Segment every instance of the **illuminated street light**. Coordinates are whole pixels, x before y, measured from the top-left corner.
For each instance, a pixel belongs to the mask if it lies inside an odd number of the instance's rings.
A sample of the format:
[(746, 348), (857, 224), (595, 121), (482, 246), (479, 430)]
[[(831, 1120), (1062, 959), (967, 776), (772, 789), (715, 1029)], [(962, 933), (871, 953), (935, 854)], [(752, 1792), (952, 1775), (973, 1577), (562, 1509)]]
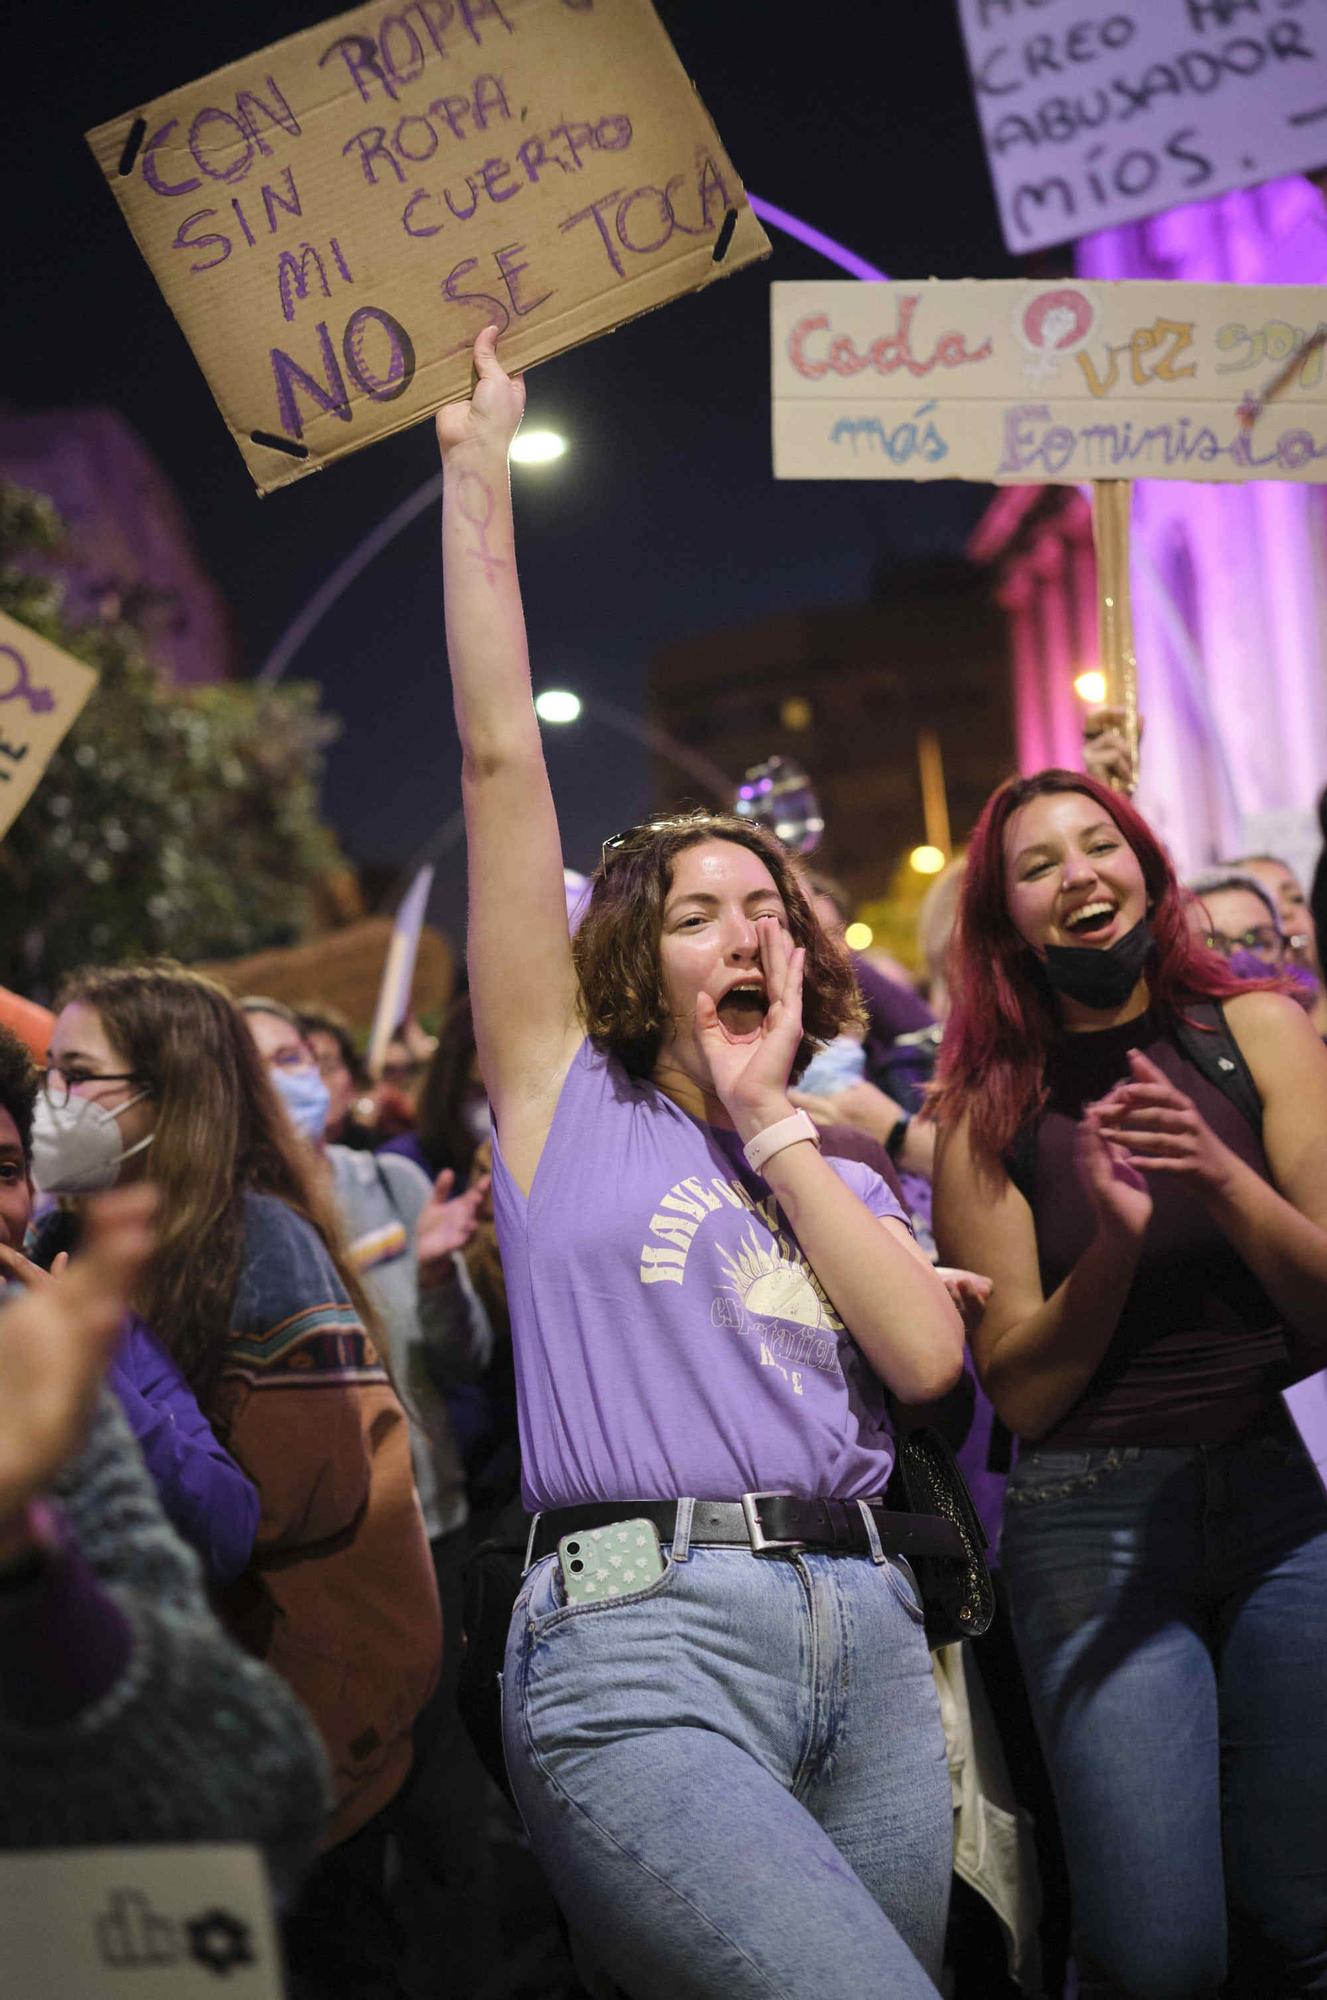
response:
[(558, 433), (546, 430), (532, 430), (518, 433), (511, 445), (509, 455), (512, 462), (529, 465), (548, 463), (564, 455), (567, 449), (566, 439)]
[(1106, 676), (1099, 670), (1088, 670), (1077, 675), (1074, 681), (1074, 690), (1078, 697), (1088, 706), (1098, 706), (1106, 700), (1107, 692)]
[(913, 849), (909, 856), (909, 864), (914, 871), (923, 875), (935, 875), (942, 871), (946, 864), (946, 856), (942, 849), (932, 844), (922, 844)]
[(535, 697), (534, 707), (540, 720), (550, 724), (569, 724), (575, 722), (582, 714), (582, 703), (579, 696), (568, 690), (550, 689), (543, 691)]
[(844, 934), (844, 942), (849, 949), (860, 952), (869, 948), (875, 939), (872, 927), (865, 922), (857, 921), (847, 925)]

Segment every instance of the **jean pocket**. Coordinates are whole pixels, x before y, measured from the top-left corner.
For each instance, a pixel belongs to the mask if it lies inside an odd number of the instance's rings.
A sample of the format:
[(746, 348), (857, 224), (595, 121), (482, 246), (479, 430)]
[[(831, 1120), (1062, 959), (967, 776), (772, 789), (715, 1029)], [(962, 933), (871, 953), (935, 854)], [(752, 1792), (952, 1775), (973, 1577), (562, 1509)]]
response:
[(919, 1586), (912, 1565), (899, 1555), (889, 1555), (883, 1566), (892, 1591), (915, 1625), (923, 1625), (925, 1615)]
[(679, 1567), (669, 1555), (664, 1557), (664, 1572), (639, 1589), (600, 1599), (568, 1602), (560, 1565), (557, 1556), (547, 1557), (531, 1571), (525, 1586), (525, 1614), (529, 1632), (541, 1635), (557, 1626), (587, 1617), (612, 1615), (664, 1595), (671, 1586)]
[(1014, 1508), (1069, 1499), (1091, 1490), (1140, 1459), (1140, 1448), (1119, 1446), (1076, 1449), (1022, 1449), (1006, 1486), (1006, 1505)]

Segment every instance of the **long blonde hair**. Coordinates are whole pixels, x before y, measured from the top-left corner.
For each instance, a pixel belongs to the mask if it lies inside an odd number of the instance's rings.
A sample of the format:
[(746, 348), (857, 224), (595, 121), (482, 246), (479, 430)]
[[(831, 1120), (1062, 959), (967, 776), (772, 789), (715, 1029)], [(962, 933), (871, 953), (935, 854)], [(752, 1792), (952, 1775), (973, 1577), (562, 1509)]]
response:
[(282, 1109), (243, 1016), (230, 995), (213, 980), (165, 959), (136, 966), (80, 969), (65, 982), (58, 1005), (80, 1002), (96, 1010), (119, 1060), (147, 1087), (156, 1106), (156, 1124), (148, 1161), (150, 1176), (161, 1191), (160, 1242), (136, 1306), (207, 1408), (215, 1388), (229, 1335), (244, 1243), (244, 1196), (248, 1191), (276, 1196), (317, 1232), (380, 1355), (385, 1352), (376, 1315), (347, 1256), (333, 1206)]

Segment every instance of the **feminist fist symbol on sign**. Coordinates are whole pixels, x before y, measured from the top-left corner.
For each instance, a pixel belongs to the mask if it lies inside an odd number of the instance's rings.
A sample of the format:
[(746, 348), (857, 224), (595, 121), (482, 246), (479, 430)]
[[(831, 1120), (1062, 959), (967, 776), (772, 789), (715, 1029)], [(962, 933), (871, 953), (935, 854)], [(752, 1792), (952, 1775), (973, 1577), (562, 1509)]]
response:
[(31, 711), (35, 714), (47, 713), (55, 707), (55, 697), (49, 688), (35, 686), (31, 680), (26, 661), (17, 650), (6, 644), (0, 644), (0, 654), (13, 664), (13, 684), (0, 693), (0, 702), (18, 699), (26, 700)]

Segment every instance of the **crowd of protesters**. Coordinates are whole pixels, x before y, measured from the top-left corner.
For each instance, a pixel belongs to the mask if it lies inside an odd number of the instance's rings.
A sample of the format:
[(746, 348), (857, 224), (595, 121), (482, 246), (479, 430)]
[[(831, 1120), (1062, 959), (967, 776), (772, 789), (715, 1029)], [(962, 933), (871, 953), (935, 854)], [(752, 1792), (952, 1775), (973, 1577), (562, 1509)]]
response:
[[(1283, 1393), (1327, 1364), (1327, 1015), (1310, 899), (1275, 856), (1232, 856), (1185, 884), (1119, 784), (1132, 776), (1117, 714), (1092, 721), (1083, 772), (1047, 771), (1002, 785), (922, 911), (923, 985), (844, 948), (847, 897), (747, 818), (684, 810), (611, 836), (573, 922), (532, 701), (505, 464), (524, 400), (487, 331), (477, 343), (474, 396), (440, 413), (446, 634), (463, 762), (470, 882), (467, 983), (429, 1046), (411, 1023), (371, 1079), (348, 1023), (164, 963), (85, 969), (66, 984), (49, 1027), (0, 1032), (0, 1845), (11, 1850), (238, 1840), (265, 1855), (293, 2000), (626, 1996), (1082, 1995), (1107, 2000), (1327, 1994), (1327, 1497)], [(904, 1441), (923, 1425), (954, 1445), (990, 1548), (995, 1622), (968, 1643), (936, 1637), (953, 1522), (899, 1498)], [(523, 1959), (503, 1915), (518, 1872), (541, 1948)]]

